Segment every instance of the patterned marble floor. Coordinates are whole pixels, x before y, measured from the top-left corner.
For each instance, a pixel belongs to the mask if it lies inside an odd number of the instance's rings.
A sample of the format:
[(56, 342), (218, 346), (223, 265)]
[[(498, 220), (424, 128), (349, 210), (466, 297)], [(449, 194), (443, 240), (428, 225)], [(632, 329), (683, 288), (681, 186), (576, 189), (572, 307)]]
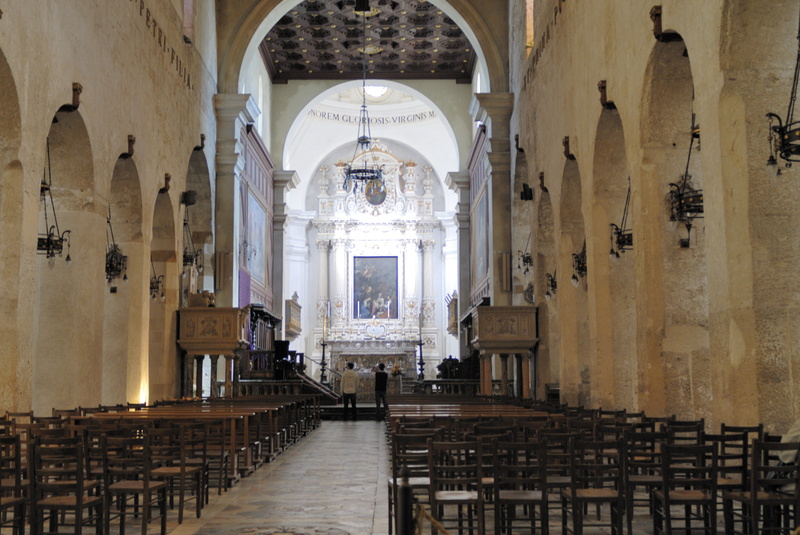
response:
[[(390, 471), (387, 443), (384, 424), (372, 421), (345, 422), (325, 420), (322, 425), (267, 465), (262, 467), (221, 496), (214, 495), (200, 518), (185, 519), (182, 525), (170, 521), (170, 535), (349, 535), (368, 534), (383, 535), (388, 534), (386, 478)], [(151, 524), (149, 532), (154, 533), (157, 528)]]
[[(204, 509), (200, 520), (190, 516), (179, 526), (172, 511), (169, 517), (169, 534), (174, 535), (388, 535), (386, 478), (390, 471), (389, 459), (384, 424), (371, 421), (346, 422), (325, 420), (322, 425), (278, 457), (273, 462), (262, 467), (221, 496), (212, 495), (211, 503)], [(652, 521), (645, 511), (635, 517), (633, 534), (652, 534)], [(555, 511), (551, 514), (551, 533), (561, 533), (560, 514)], [(157, 525), (151, 524), (148, 531), (151, 535), (157, 532)], [(606, 532), (598, 530), (585, 530), (586, 535)], [(487, 526), (491, 526), (491, 520), (487, 518)]]

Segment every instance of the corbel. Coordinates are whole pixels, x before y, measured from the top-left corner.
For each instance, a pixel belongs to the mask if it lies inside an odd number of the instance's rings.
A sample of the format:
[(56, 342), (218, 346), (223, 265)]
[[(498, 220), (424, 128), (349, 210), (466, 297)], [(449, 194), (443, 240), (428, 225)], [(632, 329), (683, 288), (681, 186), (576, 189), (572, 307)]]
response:
[(72, 85), (72, 100), (71, 104), (67, 104), (63, 105), (59, 108), (59, 111), (66, 112), (72, 112), (77, 110), (80, 104), (80, 96), (83, 89), (81, 83), (74, 82)]
[(202, 151), (205, 147), (205, 145), (206, 135), (202, 133), (200, 135), (200, 145), (194, 147), (193, 151)]
[(128, 135), (128, 145), (127, 152), (121, 153), (119, 157), (123, 159), (128, 159), (132, 157), (134, 153), (134, 146), (137, 138), (133, 135)]
[(570, 145), (569, 136), (565, 136), (562, 141), (562, 143), (564, 147), (564, 156), (569, 160), (575, 160), (575, 156), (571, 153), (570, 149)]
[(163, 187), (159, 189), (159, 194), (164, 194), (168, 192), (170, 188), (171, 174), (169, 173), (165, 173), (164, 178), (164, 187)]
[(603, 108), (609, 110), (615, 110), (616, 106), (614, 102), (608, 99), (607, 94), (607, 84), (606, 80), (599, 81), (597, 86), (600, 93), (600, 102)]

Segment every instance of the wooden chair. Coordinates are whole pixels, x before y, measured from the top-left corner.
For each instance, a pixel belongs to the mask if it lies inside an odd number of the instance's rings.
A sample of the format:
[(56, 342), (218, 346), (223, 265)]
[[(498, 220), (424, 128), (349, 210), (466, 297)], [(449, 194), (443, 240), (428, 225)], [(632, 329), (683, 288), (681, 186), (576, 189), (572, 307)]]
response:
[(24, 469), (21, 464), (20, 439), (16, 436), (1, 436), (0, 441), (0, 487), (0, 527), (11, 526), (13, 535), (24, 535), (26, 519), (25, 514), (26, 499), (23, 493), (22, 482), (22, 476)]
[[(94, 524), (98, 535), (104, 534), (104, 499), (100, 492), (100, 481), (87, 479), (83, 458), (83, 446), (80, 438), (59, 438), (55, 439), (35, 437), (30, 445), (29, 460), (31, 516), (31, 533), (35, 535), (59, 532), (59, 520), (64, 524), (65, 515), (72, 515), (73, 534), (80, 535), (85, 524)], [(47, 531), (44, 525), (46, 517), (49, 521)]]
[(202, 493), (203, 505), (209, 504), (210, 466), (207, 450), (208, 445), (207, 438), (207, 425), (203, 422), (194, 422), (192, 423), (184, 423), (179, 426), (184, 437), (184, 443), (187, 451), (186, 462), (187, 466), (200, 468), (202, 475)]
[[(608, 527), (613, 535), (621, 535), (623, 530), (623, 517), (625, 509), (625, 498), (623, 490), (624, 443), (620, 441), (599, 441), (578, 439), (570, 442), (570, 486), (561, 491), (562, 515), (562, 533), (572, 532), (576, 535), (582, 535), (587, 518), (588, 505), (595, 505), (598, 510), (598, 521), (591, 523), (592, 527)], [(609, 512), (605, 522), (601, 520), (599, 511), (605, 504), (609, 507)], [(573, 525), (569, 531), (569, 519)]]
[(702, 443), (702, 437), (705, 427), (704, 418), (697, 420), (675, 420), (671, 421), (666, 424), (666, 429), (669, 434), (669, 443), (679, 445), (689, 445)]
[[(158, 512), (161, 520), (160, 533), (165, 535), (167, 527), (167, 511), (166, 482), (152, 479), (152, 461), (149, 436), (131, 437), (116, 437), (104, 435), (102, 439), (103, 444), (104, 488), (107, 507), (105, 533), (109, 533), (109, 523), (113, 512), (119, 517), (120, 535), (125, 535), (126, 520), (128, 516), (141, 516), (141, 535), (146, 535), (148, 524), (151, 519), (154, 507)], [(128, 511), (128, 500), (133, 501), (135, 506), (132, 512)], [(116, 511), (112, 511), (115, 504)]]
[(175, 495), (178, 495), (178, 524), (182, 523), (185, 504), (187, 500), (195, 500), (195, 516), (200, 519), (203, 500), (203, 467), (199, 465), (189, 466), (186, 461), (191, 453), (188, 447), (186, 436), (179, 427), (151, 429), (147, 431), (150, 441), (150, 448), (152, 459), (158, 463), (151, 468), (151, 479), (166, 481), (170, 510), (175, 507)]
[(209, 473), (209, 486), (213, 480), (220, 496), (223, 490), (227, 492), (232, 477), (234, 473), (232, 464), (236, 461), (230, 458), (229, 439), (227, 428), (223, 420), (207, 422), (206, 435), (206, 450)]
[[(518, 526), (517, 519), (529, 525), (532, 532), (537, 532), (547, 535), (549, 531), (549, 510), (547, 496), (546, 450), (542, 442), (498, 442), (493, 445), (494, 465), (493, 497), (495, 506), (494, 525), (496, 534), (509, 533)], [(523, 513), (527, 510), (527, 518), (518, 516), (517, 511), (521, 507)]]
[[(796, 456), (800, 446), (798, 442), (775, 442), (754, 440), (752, 444), (752, 458), (748, 489), (740, 491), (727, 491), (722, 494), (725, 531), (727, 535), (766, 533), (791, 534), (800, 521), (800, 473), (794, 463), (783, 464), (779, 459), (779, 455)], [(736, 503), (742, 507), (735, 508)]]
[(430, 479), (428, 469), (428, 440), (440, 440), (442, 431), (434, 429), (425, 429), (423, 434), (422, 429), (412, 428), (413, 433), (396, 433), (392, 436), (391, 449), (391, 475), (388, 479), (388, 495), (389, 535), (398, 522), (395, 516), (395, 506), (398, 502), (399, 488), (402, 470), (408, 480), (409, 486), (413, 489), (418, 500), (425, 504), (429, 503), (428, 494), (430, 486)]
[(670, 535), (684, 529), (687, 533), (697, 529), (696, 524), (699, 520), (702, 532), (708, 535), (716, 535), (717, 515), (716, 495), (717, 491), (717, 451), (714, 445), (685, 445), (665, 444), (662, 453), (662, 485), (653, 493), (654, 509), (654, 534)]
[(484, 515), (484, 491), (482, 485), (482, 445), (478, 442), (439, 442), (429, 439), (427, 447), (430, 484), (429, 496), (432, 516), (446, 528), (455, 530), (460, 534), (467, 528), (471, 534), (476, 529), (479, 535), (485, 535)]
[[(662, 472), (661, 447), (667, 440), (667, 432), (636, 432), (629, 430), (625, 435), (626, 456), (624, 486), (624, 490), (626, 501), (626, 513), (627, 527), (629, 535), (633, 535), (633, 519), (637, 504), (643, 504), (647, 506), (651, 515), (653, 510), (652, 490), (662, 485)], [(637, 490), (644, 488), (644, 495), (637, 499)]]
[(717, 450), (718, 471), (717, 488), (719, 493), (727, 491), (746, 490), (747, 486), (749, 462), (747, 434), (743, 432), (738, 434), (729, 433), (725, 434), (715, 434), (703, 433), (702, 438), (703, 443), (714, 445)]
[(570, 442), (578, 438), (577, 434), (567, 432), (566, 427), (559, 430), (548, 430), (540, 433), (539, 440), (545, 444), (546, 454), (547, 484), (548, 498), (550, 509), (559, 509), (561, 502), (561, 491), (569, 486), (571, 481), (570, 472)]

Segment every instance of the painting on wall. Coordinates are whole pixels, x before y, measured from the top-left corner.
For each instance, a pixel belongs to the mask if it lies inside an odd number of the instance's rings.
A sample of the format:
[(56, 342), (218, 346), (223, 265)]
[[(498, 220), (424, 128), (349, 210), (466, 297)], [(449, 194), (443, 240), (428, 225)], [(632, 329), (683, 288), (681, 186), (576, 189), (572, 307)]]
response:
[(398, 264), (397, 257), (354, 257), (354, 274), (353, 319), (362, 319), (376, 318), (383, 319), (398, 319), (398, 313)]
[(481, 193), (475, 204), (472, 215), (471, 225), (472, 267), (472, 284), (474, 285), (487, 275), (488, 271), (488, 251), (489, 247), (488, 228), (488, 202), (485, 188)]
[(247, 237), (248, 245), (246, 253), (247, 255), (247, 268), (250, 273), (252, 279), (263, 286), (266, 285), (266, 258), (265, 254), (267, 241), (266, 240), (266, 211), (251, 192), (248, 196), (247, 217)]

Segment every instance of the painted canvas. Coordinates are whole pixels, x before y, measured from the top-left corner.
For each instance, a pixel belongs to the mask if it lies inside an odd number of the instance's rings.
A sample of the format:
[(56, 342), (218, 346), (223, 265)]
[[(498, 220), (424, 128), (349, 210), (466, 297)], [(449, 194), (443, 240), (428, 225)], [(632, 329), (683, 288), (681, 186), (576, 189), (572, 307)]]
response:
[(250, 193), (248, 196), (247, 229), (247, 233), (249, 244), (249, 249), (247, 252), (247, 268), (251, 275), (252, 279), (262, 285), (266, 285), (266, 260), (265, 249), (267, 244), (266, 235), (266, 227), (267, 223), (265, 210), (256, 198)]
[(354, 257), (354, 279), (353, 318), (358, 319), (367, 319), (371, 318), (398, 319), (398, 281), (397, 277), (398, 269), (397, 257)]
[(488, 274), (488, 257), (489, 239), (487, 231), (488, 227), (488, 221), (487, 196), (485, 188), (476, 202), (472, 215), (471, 227), (472, 265), (472, 284), (474, 285)]

